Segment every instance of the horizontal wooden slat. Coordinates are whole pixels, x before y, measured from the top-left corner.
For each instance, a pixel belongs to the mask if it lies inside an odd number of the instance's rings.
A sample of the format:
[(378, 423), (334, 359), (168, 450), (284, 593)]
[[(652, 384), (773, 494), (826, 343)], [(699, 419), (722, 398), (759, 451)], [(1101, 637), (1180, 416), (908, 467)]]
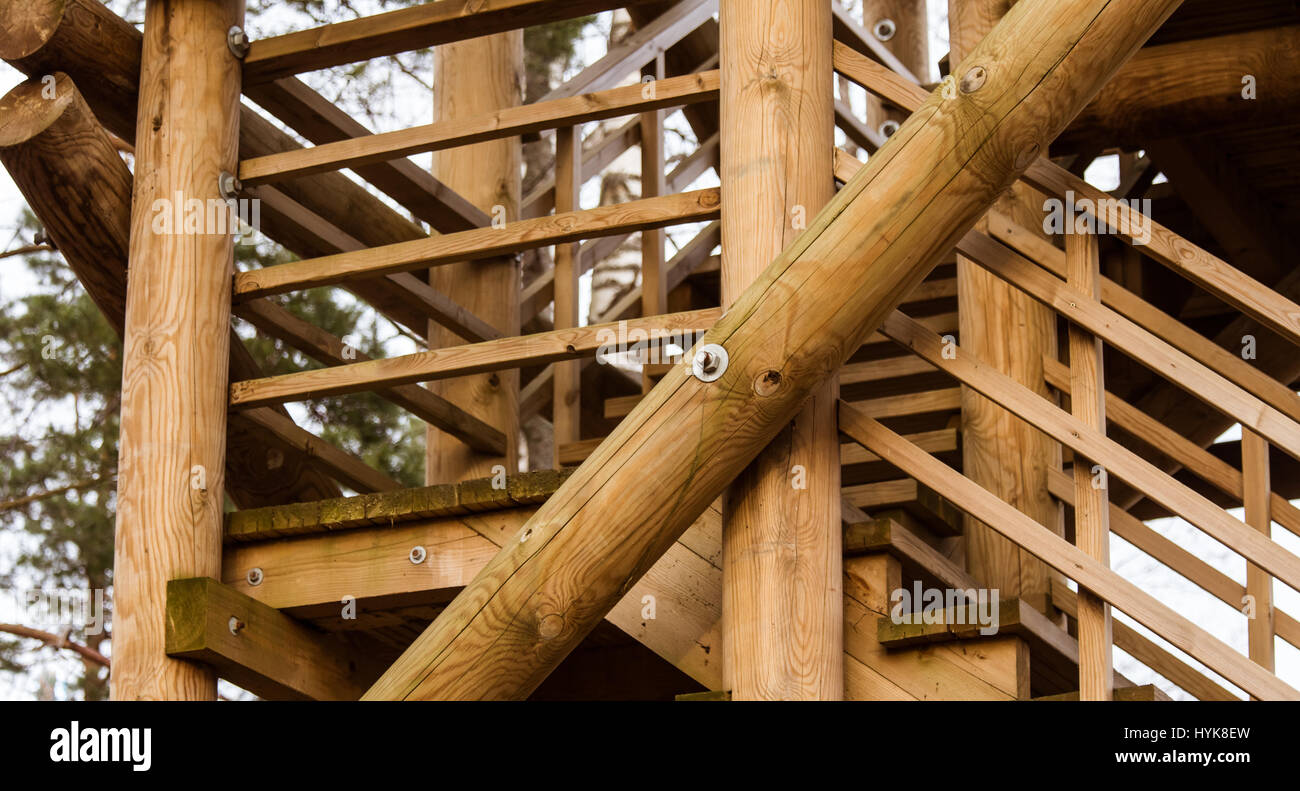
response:
[(337, 367), (236, 382), (231, 384), (231, 407), (243, 409), (296, 400), (385, 388), (464, 375), (579, 358), (597, 353), (603, 346), (610, 347), (620, 341), (629, 345), (640, 340), (651, 341), (707, 330), (720, 316), (721, 310), (714, 308), (601, 325), (559, 330), (420, 352), (393, 358), (365, 361)]
[(716, 188), (652, 198), (508, 223), (502, 228), (478, 229), (346, 253), (292, 262), (235, 274), (234, 302), (290, 291), (354, 281), (397, 272), (499, 256), (536, 247), (613, 234), (715, 219), (719, 216), (720, 194)]
[(474, 0), (437, 0), (398, 10), (254, 41), (244, 61), (243, 80), (250, 84), (308, 71), (317, 70), (525, 27), (587, 15), (637, 3), (641, 0)]
[(717, 100), (720, 75), (716, 70), (616, 88), (594, 93), (507, 108), (485, 115), (439, 121), (426, 125), (334, 142), (241, 161), (239, 168), (239, 178), (243, 184), (250, 186), (345, 168), (352, 168), (407, 157), (411, 155), (647, 111)]
[(958, 506), (1124, 612), (1242, 688), (1262, 699), (1300, 700), (1300, 693), (1119, 575), (943, 463), (912, 446), (879, 423), (857, 413), (851, 405), (840, 402), (840, 429), (918, 480), (944, 492)]

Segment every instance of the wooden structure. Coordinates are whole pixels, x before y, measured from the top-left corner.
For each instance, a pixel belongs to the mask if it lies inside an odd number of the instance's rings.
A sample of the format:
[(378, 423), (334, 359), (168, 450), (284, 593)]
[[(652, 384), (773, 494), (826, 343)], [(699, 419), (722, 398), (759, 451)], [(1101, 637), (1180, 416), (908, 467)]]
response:
[[(1274, 672), (1274, 641), (1300, 646), (1300, 622), (1272, 604), (1275, 583), (1300, 589), (1300, 559), (1271, 539), (1274, 526), (1299, 534), (1300, 284), (1293, 238), (1300, 25), (1292, 2), (1188, 0), (950, 0), (953, 48), (931, 82), (923, 0), (865, 0), (860, 19), (830, 0), (643, 0), (627, 6), (636, 32), (539, 102), (519, 103), (520, 29), (623, 6), (598, 0), (438, 1), (240, 45), (241, 3), (148, 0), (143, 34), (94, 0), (34, 4), (0, 0), (0, 56), (31, 78), (0, 100), (0, 159), (125, 345), (112, 689), (115, 698), (213, 698), (219, 676), (268, 698), (1153, 699), (1298, 698)], [(293, 423), (286, 402), (371, 390), (429, 423), (428, 486), (409, 490)], [(296, 74), (432, 46), (439, 65), (435, 122), (375, 135), (299, 81)], [(345, 288), (428, 343), (427, 351), (369, 360), (282, 307), (278, 295), (319, 286)], [(264, 233), (298, 256), (291, 264), (234, 272), (230, 234), (212, 227), (160, 234), (152, 223), (156, 199), (258, 199)], [(1246, 656), (1109, 566), (1112, 534), (1243, 614), (1250, 639)], [(643, 257), (641, 285), (585, 327), (578, 312), (580, 276), (637, 232)], [(582, 208), (579, 188), (633, 146), (640, 148), (642, 195), (621, 204)], [(323, 366), (268, 378), (228, 326), (232, 315)], [(1146, 523), (1178, 515), (1246, 561), (1243, 584)], [(553, 134), (555, 172), (529, 195), (518, 184), (520, 138)], [(553, 424), (555, 455), (518, 470), (518, 425), (537, 415)], [(649, 354), (639, 376), (596, 359), (614, 341), (656, 353), (699, 340), (666, 364)], [(700, 143), (670, 170), (664, 158), (664, 115), (680, 108)], [(517, 254), (554, 245), (554, 270), (520, 284)], [(1119, 185), (1108, 193), (1081, 178), (1099, 157), (1118, 162)], [(1163, 680), (1141, 688), (1114, 669), (1116, 647)], [(661, 229), (690, 225), (695, 239), (670, 253)], [(134, 141), (133, 174), (114, 141)], [(626, 119), (584, 139), (585, 123)], [(435, 151), (432, 174), (406, 158)], [(689, 189), (711, 169), (720, 187)], [(871, 96), (861, 117), (849, 89)]]

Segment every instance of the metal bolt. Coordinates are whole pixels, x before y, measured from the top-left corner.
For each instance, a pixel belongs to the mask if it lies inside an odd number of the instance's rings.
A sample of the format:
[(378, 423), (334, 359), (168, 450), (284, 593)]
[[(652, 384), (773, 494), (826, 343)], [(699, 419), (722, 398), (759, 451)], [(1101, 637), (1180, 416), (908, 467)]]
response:
[(879, 126), (878, 131), (881, 136), (888, 138), (898, 131), (900, 124), (896, 121), (891, 119), (885, 121)]
[(711, 382), (717, 380), (725, 373), (728, 363), (728, 355), (725, 349), (717, 344), (707, 344), (698, 349), (692, 360), (692, 373), (698, 379), (705, 382)]
[(232, 54), (237, 58), (242, 60), (247, 56), (250, 45), (250, 41), (245, 31), (240, 26), (233, 26), (228, 30), (227, 39), (228, 46)]
[(896, 24), (892, 19), (886, 18), (882, 18), (876, 22), (873, 28), (873, 33), (877, 39), (883, 42), (892, 39), (896, 32)]
[(240, 621), (236, 616), (231, 616), (228, 623), (228, 627), (232, 635), (237, 635), (245, 626), (244, 622)]
[(264, 575), (262, 569), (259, 567), (253, 567), (247, 572), (246, 579), (250, 586), (258, 586), (264, 581)]
[(427, 557), (427, 550), (422, 546), (416, 545), (410, 551), (408, 557), (412, 564), (418, 565), (424, 562)]
[(978, 91), (985, 83), (987, 76), (986, 70), (981, 66), (976, 66), (969, 70), (962, 78), (959, 86), (961, 91), (968, 94)]
[(224, 199), (231, 200), (236, 199), (242, 189), (242, 185), (239, 179), (234, 175), (226, 171), (222, 171), (219, 176), (219, 182), (218, 187), (220, 196)]

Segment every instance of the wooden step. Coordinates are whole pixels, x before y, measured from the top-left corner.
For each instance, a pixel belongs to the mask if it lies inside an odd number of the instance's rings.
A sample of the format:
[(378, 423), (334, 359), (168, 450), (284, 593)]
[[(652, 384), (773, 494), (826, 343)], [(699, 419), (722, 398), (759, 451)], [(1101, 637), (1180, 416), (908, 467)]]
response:
[(894, 510), (902, 510), (941, 536), (956, 536), (962, 534), (964, 516), (957, 507), (933, 490), (909, 478), (843, 487), (842, 493), (846, 500), (855, 506), (871, 513)]

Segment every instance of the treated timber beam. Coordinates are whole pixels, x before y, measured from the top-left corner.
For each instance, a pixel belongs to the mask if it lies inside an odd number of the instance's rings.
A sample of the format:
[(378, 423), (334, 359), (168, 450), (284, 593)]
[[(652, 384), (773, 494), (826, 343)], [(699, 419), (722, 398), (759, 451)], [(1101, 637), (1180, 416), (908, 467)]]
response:
[(265, 408), (245, 411), (242, 416), (261, 430), (310, 458), (316, 459), (337, 480), (360, 493), (397, 490), (400, 484), (385, 474), (373, 468), (354, 455), (336, 447), (300, 427), (290, 418), (280, 414), (273, 409)]
[[(369, 360), (367, 355), (346, 345), (342, 340), (303, 320), (271, 301), (263, 299), (238, 304), (233, 312), (269, 336), (276, 338), (327, 366), (341, 366), (353, 361)], [(467, 443), (486, 452), (504, 452), (506, 441), (504, 434), (498, 429), (474, 417), (455, 405), (424, 388), (411, 385), (376, 392), (379, 396), (409, 411), (422, 420), (462, 439)]]
[(1196, 625), (1068, 542), (1042, 529), (1039, 524), (946, 465), (913, 446), (874, 420), (855, 414), (851, 405), (840, 405), (840, 426), (846, 433), (920, 481), (946, 493), (957, 505), (1070, 577), (1230, 681), (1264, 700), (1300, 700), (1300, 693)]
[[(1151, 46), (1141, 49), (1076, 118), (1058, 140), (1060, 150), (1077, 150), (1093, 143), (1138, 148), (1158, 138), (1214, 131), (1276, 125), (1283, 119), (1294, 118), (1300, 106), (1300, 26), (1294, 25)], [(1244, 77), (1253, 76), (1255, 93), (1247, 98)]]
[(283, 264), (236, 274), (233, 294), (236, 302), (302, 289), (357, 281), (398, 272), (493, 257), (537, 247), (626, 232), (717, 219), (719, 212), (720, 195), (718, 189), (705, 189), (688, 193), (634, 201), (507, 223), (504, 228), (485, 228)]
[(305, 371), (260, 379), (232, 383), (230, 390), (230, 405), (238, 410), (288, 401), (365, 391), (472, 374), (575, 359), (596, 354), (604, 347), (613, 353), (621, 342), (625, 349), (638, 341), (651, 342), (701, 332), (713, 324), (720, 314), (720, 309), (706, 309), (601, 325), (592, 325), (413, 353), (399, 357), (358, 362), (320, 370)]
[(220, 576), (230, 322), (229, 285), (234, 266), (232, 236), (225, 232), (165, 234), (154, 232), (155, 202), (184, 198), (217, 202), (219, 175), (235, 167), (239, 136), (239, 63), (226, 44), (227, 30), (244, 22), (241, 0), (219, 0), (199, 4), (146, 1), (139, 104), (143, 120), (137, 126), (123, 360), (122, 409), (114, 554), (113, 700), (216, 698), (216, 678), (208, 668), (167, 657), (164, 642), (167, 582), (182, 576)]
[[(403, 158), (357, 167), (357, 174), (406, 208), (417, 218), (426, 222), (439, 233), (450, 233), (491, 224), (488, 215), (415, 163)], [(373, 132), (336, 105), (296, 78), (290, 77), (246, 88), (246, 95), (277, 118), (301, 134), (315, 146), (373, 135)]]
[[(97, 122), (80, 91), (69, 76), (54, 72), (54, 100), (44, 98), (45, 82), (33, 80), (17, 87), (0, 100), (0, 159), (65, 260), (120, 338), (123, 334), (126, 307), (128, 246), (133, 178), (110, 137)], [(338, 495), (338, 489), (300, 453), (266, 444), (245, 420), (230, 421), (226, 459), (227, 491), (238, 506), (247, 507)], [(242, 344), (232, 337), (229, 359), (233, 378), (255, 378), (263, 374)], [(279, 464), (268, 463), (276, 456)]]
[(1097, 301), (1081, 296), (1056, 277), (985, 235), (973, 232), (959, 242), (958, 248), (994, 274), (1021, 289), (1074, 323), (1091, 331), (1144, 366), (1261, 434), (1290, 455), (1300, 460), (1300, 424), (1237, 386), (1226, 378)]
[(944, 341), (903, 314), (896, 312), (885, 321), (884, 331), (899, 344), (918, 354), (1085, 458), (1099, 460), (1110, 474), (1128, 482), (1228, 547), (1264, 568), (1293, 587), (1300, 585), (1300, 559), (1271, 540), (1233, 518), (1212, 503), (1163, 473), (1153, 465), (1017, 383), (959, 347), (952, 359), (944, 358)]
[(717, 98), (718, 72), (713, 71), (659, 80), (646, 90), (640, 83), (599, 92), (503, 109), (484, 115), (450, 119), (420, 126), (244, 160), (238, 166), (241, 183), (251, 186), (346, 168), (353, 168), (417, 154), (646, 111), (709, 101)]
[[(1183, 547), (1154, 530), (1138, 519), (1112, 503), (1110, 507), (1110, 519), (1115, 534), (1226, 604), (1235, 610), (1240, 610), (1247, 588)], [(1275, 610), (1277, 636), (1300, 648), (1300, 621), (1280, 610)], [(1072, 483), (1062, 471), (1054, 471), (1049, 478), (1049, 491), (1066, 505), (1074, 505), (1074, 492)]]
[(562, 3), (544, 0), (437, 0), (398, 10), (331, 24), (254, 41), (244, 62), (244, 81), (251, 85), (278, 78), (489, 35), (596, 13), (636, 3), (641, 0), (567, 0)]
[[(839, 444), (834, 415), (839, 386), (833, 377), (821, 384), (788, 424), (738, 476), (724, 497), (722, 642), (725, 685), (736, 700), (840, 700), (844, 698), (844, 607)], [(721, 0), (720, 179), (725, 193), (743, 197), (744, 203), (725, 206), (721, 218), (720, 304), (730, 310), (771, 262), (799, 237), (808, 216), (817, 212), (833, 197), (834, 108), (831, 61), (832, 13), (825, 0)], [(651, 280), (643, 275), (643, 312), (657, 303), (650, 296)]]
[(704, 384), (677, 365), (371, 689), (365, 698), (522, 698), (538, 685), (618, 601), (629, 580), (637, 580), (778, 432), (937, 263), (1113, 72), (1170, 14), (1177, 3), (1123, 0), (1021, 0), (970, 57), (985, 67), (986, 83), (948, 98), (937, 91), (731, 307), (703, 340), (727, 347), (731, 362), (719, 381)]
[(263, 698), (303, 700), (357, 700), (378, 671), (374, 662), (339, 639), (317, 631), (268, 606), (210, 578), (173, 579), (167, 583), (165, 644), (168, 656), (202, 663), (216, 670), (217, 675)]

